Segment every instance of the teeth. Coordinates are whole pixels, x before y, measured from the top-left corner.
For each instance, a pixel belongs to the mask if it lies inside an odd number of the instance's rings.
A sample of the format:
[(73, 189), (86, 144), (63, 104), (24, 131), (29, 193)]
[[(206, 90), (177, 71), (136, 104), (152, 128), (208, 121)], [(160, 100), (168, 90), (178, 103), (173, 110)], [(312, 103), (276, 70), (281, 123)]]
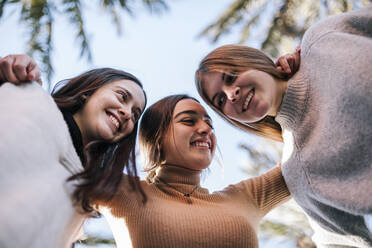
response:
[(254, 94), (254, 92), (252, 89), (248, 94), (248, 95), (245, 102), (244, 103), (243, 107), (243, 111), (246, 111), (251, 100)]
[(197, 141), (199, 142), (193, 142), (192, 145), (199, 147), (205, 147), (210, 148), (209, 144), (206, 142), (201, 142)]
[(119, 124), (120, 125), (117, 119), (111, 115), (109, 117), (110, 119), (116, 127), (117, 128), (119, 128)]

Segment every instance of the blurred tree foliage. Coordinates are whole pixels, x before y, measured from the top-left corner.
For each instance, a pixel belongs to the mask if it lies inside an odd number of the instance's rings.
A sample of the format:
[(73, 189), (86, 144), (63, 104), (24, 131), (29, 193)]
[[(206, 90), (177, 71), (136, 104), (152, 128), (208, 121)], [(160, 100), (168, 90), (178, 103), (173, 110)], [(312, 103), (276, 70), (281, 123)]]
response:
[(76, 242), (76, 243), (74, 247), (97, 247), (97, 245), (105, 245), (109, 247), (116, 247), (115, 239), (96, 237), (86, 237), (86, 238)]
[[(268, 216), (263, 219), (260, 224), (259, 236), (261, 240), (269, 240), (274, 238), (274, 237), (282, 242), (293, 242), (300, 248), (316, 248), (315, 244), (311, 240), (310, 235), (313, 233), (305, 215), (298, 205), (292, 200), (290, 201), (276, 208), (270, 212)], [(257, 138), (254, 145), (246, 144), (240, 144), (239, 147), (247, 154), (247, 158), (242, 168), (245, 173), (250, 177), (252, 177), (260, 175), (272, 168), (281, 160), (282, 152), (282, 144), (262, 138), (262, 139)]]
[(121, 22), (120, 14), (125, 13), (130, 15), (134, 15), (134, 5), (141, 3), (151, 12), (159, 12), (168, 8), (164, 0), (100, 0), (92, 1), (70, 0), (61, 0), (57, 1), (47, 0), (0, 0), (0, 21), (4, 16), (4, 12), (6, 8), (12, 8), (12, 10), (20, 11), (20, 23), (25, 24), (29, 30), (26, 38), (28, 45), (28, 54), (33, 57), (40, 58), (41, 64), (38, 64), (47, 75), (48, 81), (50, 81), (53, 74), (53, 66), (51, 60), (51, 56), (53, 52), (53, 30), (55, 23), (55, 17), (59, 15), (66, 16), (74, 27), (76, 31), (76, 38), (80, 44), (80, 56), (86, 58), (90, 63), (92, 59), (92, 55), (89, 44), (89, 36), (85, 28), (85, 24), (83, 14), (84, 7), (94, 5), (105, 10), (111, 16), (119, 35), (121, 30)]
[(301, 1), (293, 0), (233, 0), (231, 4), (221, 13), (219, 17), (203, 30), (199, 36), (206, 36), (210, 38), (212, 42), (216, 42), (224, 35), (226, 35), (235, 29), (238, 29), (237, 33), (239, 37), (238, 43), (245, 43), (249, 38), (253, 32), (262, 34), (261, 47), (257, 48), (263, 50), (273, 57), (276, 57), (281, 54), (291, 52), (294, 48), (294, 43), (297, 43), (309, 26), (326, 16), (357, 9), (367, 5), (372, 2), (372, 0), (305, 0)]

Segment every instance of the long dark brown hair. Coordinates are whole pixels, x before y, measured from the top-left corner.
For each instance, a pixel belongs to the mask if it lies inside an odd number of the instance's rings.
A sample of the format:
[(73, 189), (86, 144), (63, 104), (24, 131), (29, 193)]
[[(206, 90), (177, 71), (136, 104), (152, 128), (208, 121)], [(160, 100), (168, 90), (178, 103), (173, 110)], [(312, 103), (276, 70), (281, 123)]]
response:
[(206, 103), (222, 117), (233, 125), (247, 131), (278, 141), (283, 141), (281, 127), (272, 116), (267, 116), (263, 119), (254, 123), (244, 123), (231, 119), (224, 114), (222, 110), (213, 105), (211, 101), (207, 96), (203, 88), (204, 80), (204, 75), (209, 72), (222, 72), (232, 76), (236, 76), (248, 70), (253, 69), (265, 72), (277, 79), (284, 80), (288, 79), (288, 75), (284, 72), (277, 69), (275, 63), (265, 54), (261, 51), (253, 48), (241, 45), (226, 45), (218, 48), (209, 53), (205, 58), (203, 58), (195, 75), (195, 80), (197, 89), (200, 95)]
[(177, 103), (182, 100), (187, 99), (191, 99), (199, 102), (194, 98), (184, 94), (179, 94), (175, 95), (171, 95), (161, 99), (149, 107), (147, 109), (143, 114), (142, 119), (140, 124), (139, 137), (139, 142), (140, 150), (143, 155), (144, 159), (146, 159), (145, 164), (145, 170), (148, 173), (147, 178), (147, 182), (152, 182), (155, 175), (156, 169), (160, 166), (162, 161), (164, 161), (164, 155), (161, 149), (164, 138), (169, 128), (172, 121), (173, 114)]
[[(84, 156), (82, 161), (84, 169), (82, 172), (71, 176), (68, 180), (77, 182), (76, 187), (73, 193), (73, 199), (76, 204), (80, 204), (82, 208), (85, 212), (90, 213), (94, 210), (92, 204), (94, 200), (107, 200), (111, 199), (116, 191), (122, 177), (124, 170), (129, 176), (129, 182), (133, 190), (139, 189), (145, 201), (146, 197), (139, 183), (139, 179), (137, 173), (135, 157), (135, 149), (138, 123), (136, 123), (132, 132), (123, 139), (115, 143), (110, 143), (103, 141), (93, 141), (86, 145), (83, 152)], [(91, 70), (71, 79), (59, 82), (54, 88), (51, 95), (62, 112), (67, 112), (72, 115), (81, 109), (85, 103), (84, 98), (91, 95), (98, 89), (104, 85), (119, 80), (131, 80), (143, 89), (141, 82), (136, 77), (129, 73), (123, 71), (110, 68), (100, 68)], [(146, 95), (144, 91), (145, 99), (145, 107), (147, 100)]]

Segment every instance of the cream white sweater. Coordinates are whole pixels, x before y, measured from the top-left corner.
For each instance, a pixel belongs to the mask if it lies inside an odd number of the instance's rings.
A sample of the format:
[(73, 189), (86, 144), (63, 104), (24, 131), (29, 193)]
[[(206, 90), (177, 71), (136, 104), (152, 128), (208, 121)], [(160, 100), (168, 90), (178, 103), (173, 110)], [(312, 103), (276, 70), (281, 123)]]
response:
[(82, 169), (81, 163), (74, 149), (68, 129), (61, 113), (51, 97), (36, 83), (15, 86), (6, 82), (0, 88), (0, 196), (1, 200), (0, 209), (0, 248), (39, 248), (43, 247), (64, 248), (70, 247), (83, 222), (85, 217), (77, 212), (73, 206), (70, 197), (72, 185), (65, 182), (68, 177)]

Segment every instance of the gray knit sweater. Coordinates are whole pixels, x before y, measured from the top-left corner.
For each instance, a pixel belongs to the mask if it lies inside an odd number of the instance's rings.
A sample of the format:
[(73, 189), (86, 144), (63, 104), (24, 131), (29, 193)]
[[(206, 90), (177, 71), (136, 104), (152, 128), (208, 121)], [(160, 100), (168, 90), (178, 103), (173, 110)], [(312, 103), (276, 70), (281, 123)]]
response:
[(283, 165), (283, 174), (289, 189), (294, 199), (306, 212), (312, 218), (325, 229), (342, 235), (351, 239), (354, 245), (360, 247), (372, 247), (372, 235), (368, 230), (364, 222), (364, 216), (372, 214), (372, 8), (367, 8), (362, 10), (339, 15), (327, 19), (313, 26), (306, 32), (302, 41), (301, 64), (299, 71), (289, 80), (288, 87), (276, 119), (284, 131), (284, 136), (285, 149), (292, 152), (289, 158)]
[(78, 213), (72, 203), (70, 194), (73, 189), (73, 185), (65, 182), (67, 178), (83, 169), (79, 158), (76, 153), (66, 124), (61, 113), (52, 98), (37, 83), (16, 86), (5, 82), (0, 88), (0, 197), (1, 201), (0, 208), (0, 248), (39, 248), (43, 247), (64, 248), (70, 247), (82, 225), (86, 216)]

